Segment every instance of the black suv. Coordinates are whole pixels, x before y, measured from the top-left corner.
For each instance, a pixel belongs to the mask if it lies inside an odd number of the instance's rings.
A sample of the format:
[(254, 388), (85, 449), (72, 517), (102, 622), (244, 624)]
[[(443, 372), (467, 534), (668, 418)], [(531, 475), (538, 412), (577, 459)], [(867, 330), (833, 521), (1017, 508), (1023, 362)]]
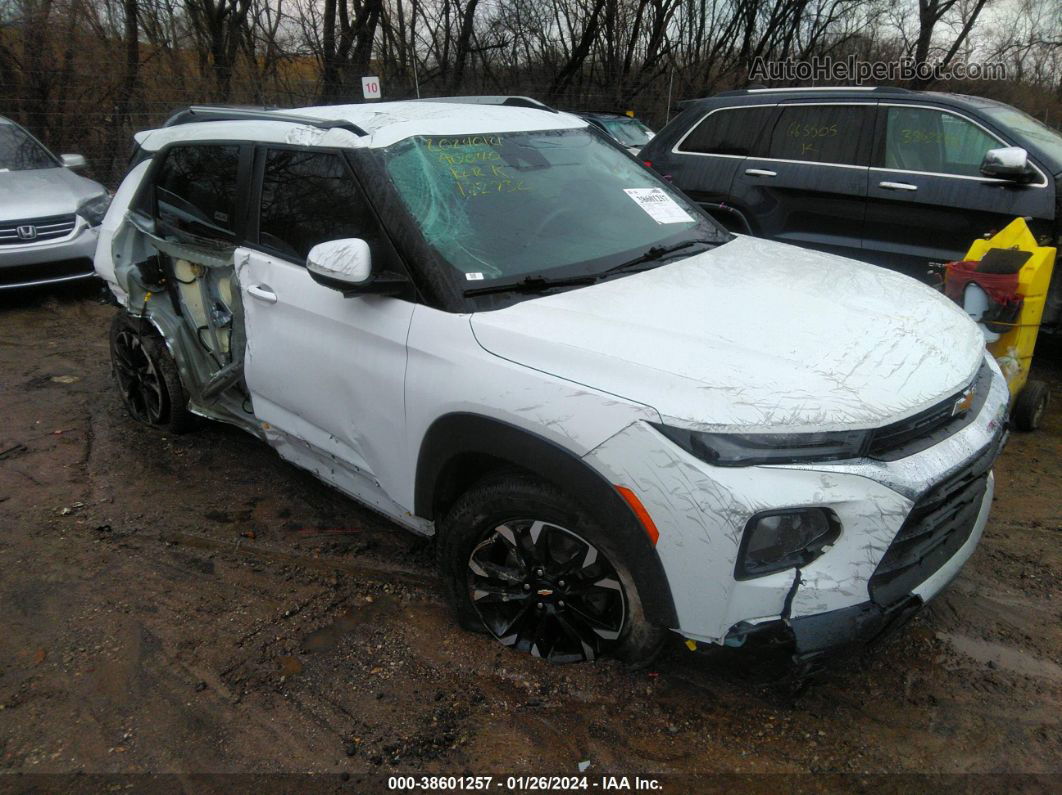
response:
[[(1062, 236), (1062, 135), (1011, 106), (978, 97), (890, 88), (743, 89), (685, 103), (682, 112), (641, 151), (641, 158), (680, 188), (730, 229), (836, 253), (895, 269), (929, 282), (940, 279), (935, 265), (962, 257), (972, 240), (1000, 229), (1016, 216), (1026, 217), (1035, 236), (1044, 245), (1058, 245)], [(1062, 279), (1056, 270), (1043, 324), (1062, 332)]]

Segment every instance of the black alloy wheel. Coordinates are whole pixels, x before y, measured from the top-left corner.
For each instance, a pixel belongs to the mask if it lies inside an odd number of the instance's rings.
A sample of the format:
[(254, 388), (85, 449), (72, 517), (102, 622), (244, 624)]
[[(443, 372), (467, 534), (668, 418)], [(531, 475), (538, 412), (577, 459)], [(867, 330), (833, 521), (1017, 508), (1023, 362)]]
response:
[(124, 406), (135, 420), (159, 429), (175, 433), (182, 433), (196, 426), (196, 419), (188, 409), (188, 398), (182, 384), (176, 363), (167, 348), (165, 340), (148, 320), (131, 316), (128, 312), (119, 311), (112, 321), (109, 338), (113, 374)]
[(628, 612), (627, 599), (617, 571), (604, 552), (574, 532), (555, 523), (533, 519), (514, 519), (497, 524), (475, 545), (467, 561), (467, 594), (484, 625), (501, 643), (555, 663), (589, 661), (612, 651), (621, 635)]
[(145, 347), (142, 337), (129, 328), (119, 331), (113, 338), (112, 352), (115, 375), (124, 402), (131, 415), (136, 419), (147, 424), (156, 425), (162, 422), (167, 408), (165, 390), (159, 371)]

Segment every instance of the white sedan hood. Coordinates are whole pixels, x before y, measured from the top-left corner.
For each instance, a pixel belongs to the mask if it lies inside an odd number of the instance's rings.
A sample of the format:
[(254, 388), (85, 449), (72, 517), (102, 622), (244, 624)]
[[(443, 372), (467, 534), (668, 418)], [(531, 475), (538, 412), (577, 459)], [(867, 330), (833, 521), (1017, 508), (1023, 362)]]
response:
[(664, 421), (699, 429), (827, 430), (874, 427), (910, 416), (961, 390), (973, 379), (984, 355), (983, 335), (962, 310), (940, 294), (910, 278), (877, 267), (834, 256), (742, 235), (718, 248), (652, 270), (561, 293), (528, 300), (502, 310), (473, 314), (471, 324), (477, 340), (489, 352), (532, 368), (656, 408)]

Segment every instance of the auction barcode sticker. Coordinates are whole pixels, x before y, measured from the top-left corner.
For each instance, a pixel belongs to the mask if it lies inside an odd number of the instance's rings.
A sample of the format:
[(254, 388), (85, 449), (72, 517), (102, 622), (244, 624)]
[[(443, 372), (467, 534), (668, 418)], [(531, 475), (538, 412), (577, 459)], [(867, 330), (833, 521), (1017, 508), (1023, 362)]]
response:
[(629, 196), (651, 217), (659, 224), (668, 224), (694, 221), (694, 219), (666, 193), (661, 188), (640, 188), (623, 190)]

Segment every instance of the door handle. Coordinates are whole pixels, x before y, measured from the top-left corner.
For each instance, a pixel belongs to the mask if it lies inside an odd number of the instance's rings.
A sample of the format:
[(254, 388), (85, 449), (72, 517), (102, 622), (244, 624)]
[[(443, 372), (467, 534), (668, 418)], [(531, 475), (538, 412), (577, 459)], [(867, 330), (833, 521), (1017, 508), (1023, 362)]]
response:
[(745, 174), (750, 176), (773, 177), (777, 176), (777, 172), (763, 169), (750, 168), (745, 170)]
[(278, 300), (278, 296), (266, 285), (252, 285), (247, 287), (247, 292), (256, 299), (269, 304), (275, 304)]
[(879, 187), (890, 190), (913, 191), (917, 191), (918, 187), (912, 184), (899, 182), (884, 181), (879, 183)]

